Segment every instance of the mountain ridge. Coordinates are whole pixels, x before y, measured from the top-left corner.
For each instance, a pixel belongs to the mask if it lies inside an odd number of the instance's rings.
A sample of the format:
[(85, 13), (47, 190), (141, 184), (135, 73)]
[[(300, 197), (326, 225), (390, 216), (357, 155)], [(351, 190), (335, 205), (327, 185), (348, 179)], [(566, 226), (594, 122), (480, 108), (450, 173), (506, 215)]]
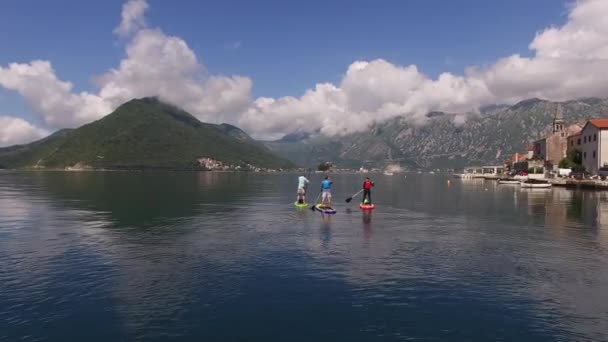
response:
[(351, 133), (341, 137), (312, 137), (296, 143), (285, 142), (281, 140), (265, 143), (268, 148), (300, 165), (313, 166), (328, 160), (341, 167), (381, 167), (389, 164), (398, 163), (407, 168), (457, 168), (473, 164), (500, 164), (514, 153), (523, 151), (527, 144), (542, 137), (550, 131), (553, 118), (559, 105), (566, 123), (570, 124), (593, 118), (608, 118), (608, 99), (594, 98), (586, 98), (561, 102), (553, 102), (535, 98), (521, 101), (511, 106), (498, 105), (485, 108), (485, 114), (464, 114), (468, 119), (463, 123), (454, 121), (455, 113), (438, 115), (437, 111), (428, 116), (425, 125), (414, 125), (402, 117), (396, 117), (387, 121), (371, 125), (366, 131)]
[(201, 122), (189, 113), (175, 106), (162, 102), (158, 98), (148, 97), (128, 101), (109, 114), (98, 120), (75, 129), (58, 131), (50, 136), (30, 144), (13, 146), (0, 149), (0, 166), (7, 168), (39, 168), (60, 169), (77, 165), (95, 169), (157, 169), (196, 170), (201, 169), (198, 159), (207, 157), (232, 165), (266, 168), (293, 168), (294, 164), (274, 154), (235, 126), (225, 124), (219, 125)]

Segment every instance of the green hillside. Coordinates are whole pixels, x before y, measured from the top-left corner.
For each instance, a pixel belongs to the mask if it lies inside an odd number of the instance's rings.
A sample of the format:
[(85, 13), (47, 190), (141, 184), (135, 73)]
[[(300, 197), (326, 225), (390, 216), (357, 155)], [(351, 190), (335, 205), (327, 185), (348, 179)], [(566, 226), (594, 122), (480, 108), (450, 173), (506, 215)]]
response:
[(112, 113), (99, 120), (76, 129), (60, 131), (42, 140), (26, 145), (0, 149), (0, 168), (63, 168), (79, 164), (94, 168), (117, 169), (160, 169), (191, 170), (200, 169), (197, 159), (204, 157), (212, 158), (228, 164), (239, 165), (249, 164), (263, 168), (288, 168), (295, 167), (292, 163), (275, 155), (234, 126), (203, 123), (185, 111), (162, 102), (155, 98), (143, 98), (129, 101), (118, 108)]

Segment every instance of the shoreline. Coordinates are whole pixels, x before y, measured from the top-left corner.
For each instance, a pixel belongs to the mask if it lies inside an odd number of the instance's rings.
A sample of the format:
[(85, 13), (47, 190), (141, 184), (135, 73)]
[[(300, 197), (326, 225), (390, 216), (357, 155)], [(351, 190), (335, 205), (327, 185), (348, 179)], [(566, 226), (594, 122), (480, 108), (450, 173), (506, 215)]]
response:
[(602, 180), (593, 180), (591, 179), (587, 180), (565, 179), (549, 179), (548, 181), (554, 186), (567, 188), (570, 189), (600, 190), (608, 190), (608, 181)]
[[(542, 178), (553, 186), (577, 190), (577, 189), (584, 190), (595, 190), (599, 191), (608, 190), (608, 180), (590, 179), (583, 179), (559, 178)], [(473, 179), (481, 179), (491, 181), (496, 181), (501, 177), (476, 177)]]

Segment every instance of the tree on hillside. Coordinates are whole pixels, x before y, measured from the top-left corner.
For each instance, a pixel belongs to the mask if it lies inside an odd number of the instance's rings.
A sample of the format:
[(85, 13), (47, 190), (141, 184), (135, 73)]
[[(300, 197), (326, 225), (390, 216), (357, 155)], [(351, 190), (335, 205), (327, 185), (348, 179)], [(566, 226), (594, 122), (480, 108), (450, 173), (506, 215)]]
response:
[(582, 161), (581, 154), (579, 151), (573, 150), (569, 150), (566, 157), (559, 162), (559, 167), (562, 168), (567, 168), (571, 169), (578, 168), (582, 167)]

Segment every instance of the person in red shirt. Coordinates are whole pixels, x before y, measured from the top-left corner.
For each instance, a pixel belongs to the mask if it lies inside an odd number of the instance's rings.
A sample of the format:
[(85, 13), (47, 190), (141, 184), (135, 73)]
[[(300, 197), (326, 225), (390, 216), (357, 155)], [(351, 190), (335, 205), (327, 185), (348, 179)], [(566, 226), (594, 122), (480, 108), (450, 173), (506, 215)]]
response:
[(366, 178), (363, 184), (363, 194), (362, 203), (365, 204), (371, 204), (371, 189), (374, 185), (374, 181), (373, 183), (368, 176)]

